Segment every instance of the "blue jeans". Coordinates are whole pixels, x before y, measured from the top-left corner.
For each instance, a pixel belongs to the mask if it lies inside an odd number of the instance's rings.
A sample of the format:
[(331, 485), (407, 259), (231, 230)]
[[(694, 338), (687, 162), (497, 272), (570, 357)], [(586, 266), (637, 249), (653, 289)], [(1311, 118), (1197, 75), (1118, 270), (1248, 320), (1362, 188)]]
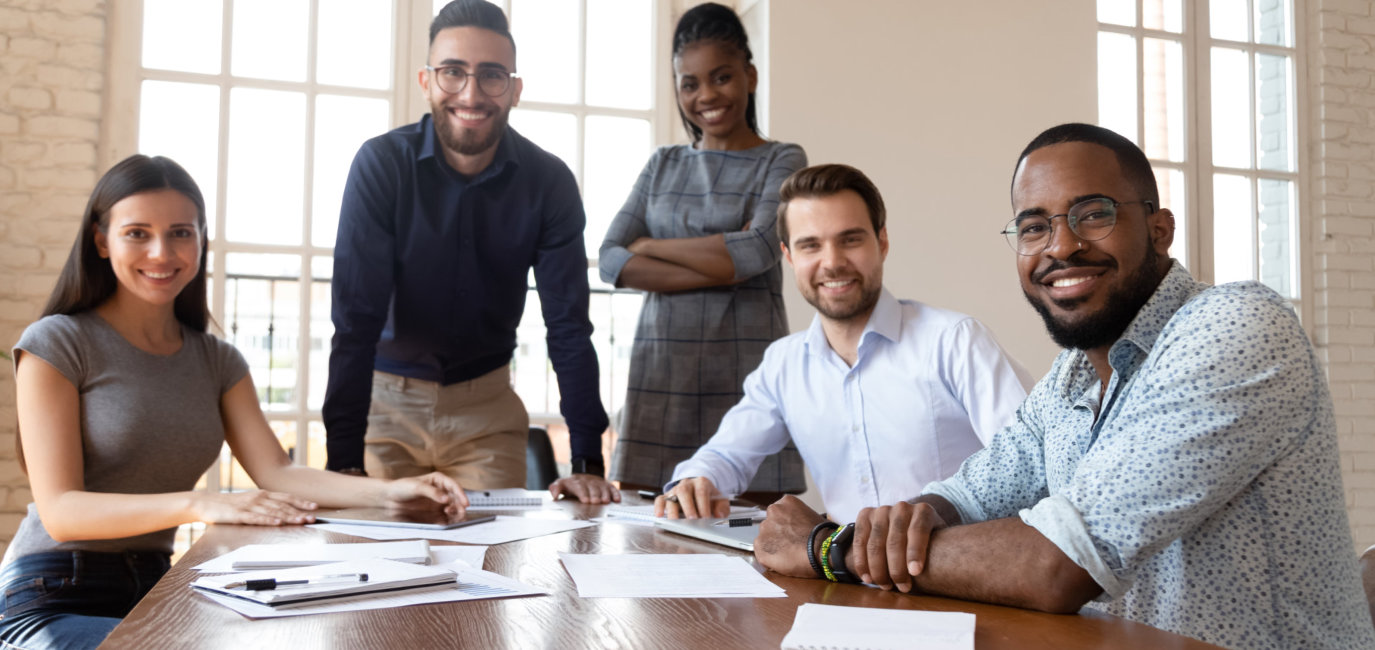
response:
[(14, 559), (0, 571), (0, 595), (3, 614), (0, 618), (0, 648), (59, 649), (95, 648), (170, 568), (170, 554), (154, 551), (107, 553), (84, 551), (55, 551), (27, 555)]

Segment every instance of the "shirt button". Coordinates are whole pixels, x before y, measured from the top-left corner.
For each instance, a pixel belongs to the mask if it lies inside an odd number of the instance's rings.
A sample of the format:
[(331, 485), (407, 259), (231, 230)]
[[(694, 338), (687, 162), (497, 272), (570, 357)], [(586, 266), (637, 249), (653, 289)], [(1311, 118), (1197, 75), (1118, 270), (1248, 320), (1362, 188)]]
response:
[(870, 481), (869, 477), (866, 476), (861, 479), (861, 483), (867, 485)]
[(854, 426), (852, 426), (852, 432), (857, 432), (859, 431), (859, 427), (856, 425)]

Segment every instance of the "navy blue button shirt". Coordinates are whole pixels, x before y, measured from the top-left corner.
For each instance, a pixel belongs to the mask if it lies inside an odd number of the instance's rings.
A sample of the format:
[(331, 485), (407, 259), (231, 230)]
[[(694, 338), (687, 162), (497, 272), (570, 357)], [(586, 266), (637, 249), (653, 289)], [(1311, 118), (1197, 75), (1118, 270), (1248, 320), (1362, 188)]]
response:
[(345, 188), (335, 250), (332, 317), (335, 328), (323, 417), (327, 432), (328, 468), (361, 468), (373, 370), (448, 384), (469, 380), (510, 363), (516, 344), (516, 329), (524, 311), (529, 270), (533, 267), (547, 333), (547, 346), (561, 394), (560, 409), (569, 427), (573, 457), (601, 460), (601, 435), (609, 423), (599, 395), (599, 374), (588, 313), (589, 291), (583, 233), (586, 219), (574, 177), (565, 164), (508, 127), (488, 168), (469, 179), (449, 167), (437, 142), (431, 116), (367, 141), (356, 155)]

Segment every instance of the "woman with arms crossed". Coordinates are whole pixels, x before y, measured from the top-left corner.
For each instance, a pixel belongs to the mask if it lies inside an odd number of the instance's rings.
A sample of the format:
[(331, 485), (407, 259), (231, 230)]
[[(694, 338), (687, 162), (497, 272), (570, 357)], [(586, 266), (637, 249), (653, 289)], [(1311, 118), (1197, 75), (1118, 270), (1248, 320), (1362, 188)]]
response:
[[(685, 13), (676, 27), (673, 42), (674, 75), (680, 115), (694, 144), (664, 147), (653, 153), (627, 202), (612, 223), (600, 251), (600, 275), (608, 283), (647, 291), (633, 347), (627, 396), (610, 474), (624, 487), (661, 489), (678, 463), (688, 458), (714, 434), (724, 414), (741, 399), (744, 377), (758, 365), (768, 344), (788, 333), (781, 290), (780, 249), (775, 227), (779, 188), (786, 177), (807, 164), (805, 154), (799, 146), (765, 140), (757, 129), (754, 98), (757, 76), (743, 26), (731, 8), (707, 2)], [(784, 492), (801, 492), (805, 487), (797, 450), (789, 448), (764, 462), (750, 488), (765, 502)]]
[[(41, 320), (30, 326), (14, 349), (19, 425), (19, 458), (29, 475), (34, 501), (7, 552), (0, 578), (4, 598), (0, 645), (30, 648), (83, 648), (96, 646), (167, 570), (176, 526), (190, 522), (278, 525), (311, 523), (316, 507), (384, 506), (396, 509), (444, 509), (460, 515), (468, 503), (457, 483), (440, 474), (390, 481), (353, 477), (293, 465), (274, 437), (262, 413), (246, 363), (235, 348), (207, 333), (205, 205), (200, 191), (186, 171), (169, 159), (135, 155), (117, 164), (100, 179), (86, 208), (78, 237)], [(226, 443), (261, 490), (232, 494), (191, 491)]]

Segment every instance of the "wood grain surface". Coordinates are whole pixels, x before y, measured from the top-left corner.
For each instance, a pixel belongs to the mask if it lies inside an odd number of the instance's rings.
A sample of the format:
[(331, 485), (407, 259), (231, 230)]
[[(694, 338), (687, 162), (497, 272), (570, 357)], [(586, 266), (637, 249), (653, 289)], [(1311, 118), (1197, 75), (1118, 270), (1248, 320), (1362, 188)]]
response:
[[(797, 606), (809, 602), (856, 606), (970, 612), (977, 615), (976, 646), (977, 650), (1018, 649), (1137, 648), (1195, 650), (1215, 646), (1108, 615), (1088, 611), (1075, 615), (1056, 615), (950, 599), (899, 594), (866, 587), (789, 578), (770, 572), (764, 575), (787, 591), (788, 598), (658, 599), (580, 598), (557, 553), (721, 553), (753, 558), (746, 553), (649, 528), (622, 524), (607, 524), (490, 547), (483, 568), (550, 591), (547, 596), (448, 603), (347, 613), (250, 620), (190, 590), (196, 565), (245, 544), (318, 541), (345, 542), (366, 540), (302, 527), (272, 528), (225, 525), (211, 526), (191, 550), (111, 634), (102, 648), (186, 648), (239, 650), (263, 648), (311, 649), (548, 648), (711, 648), (777, 648), (792, 624)], [(557, 512), (524, 513), (533, 516), (594, 517), (601, 507), (559, 502)], [(627, 503), (639, 503), (638, 497), (626, 494)]]

